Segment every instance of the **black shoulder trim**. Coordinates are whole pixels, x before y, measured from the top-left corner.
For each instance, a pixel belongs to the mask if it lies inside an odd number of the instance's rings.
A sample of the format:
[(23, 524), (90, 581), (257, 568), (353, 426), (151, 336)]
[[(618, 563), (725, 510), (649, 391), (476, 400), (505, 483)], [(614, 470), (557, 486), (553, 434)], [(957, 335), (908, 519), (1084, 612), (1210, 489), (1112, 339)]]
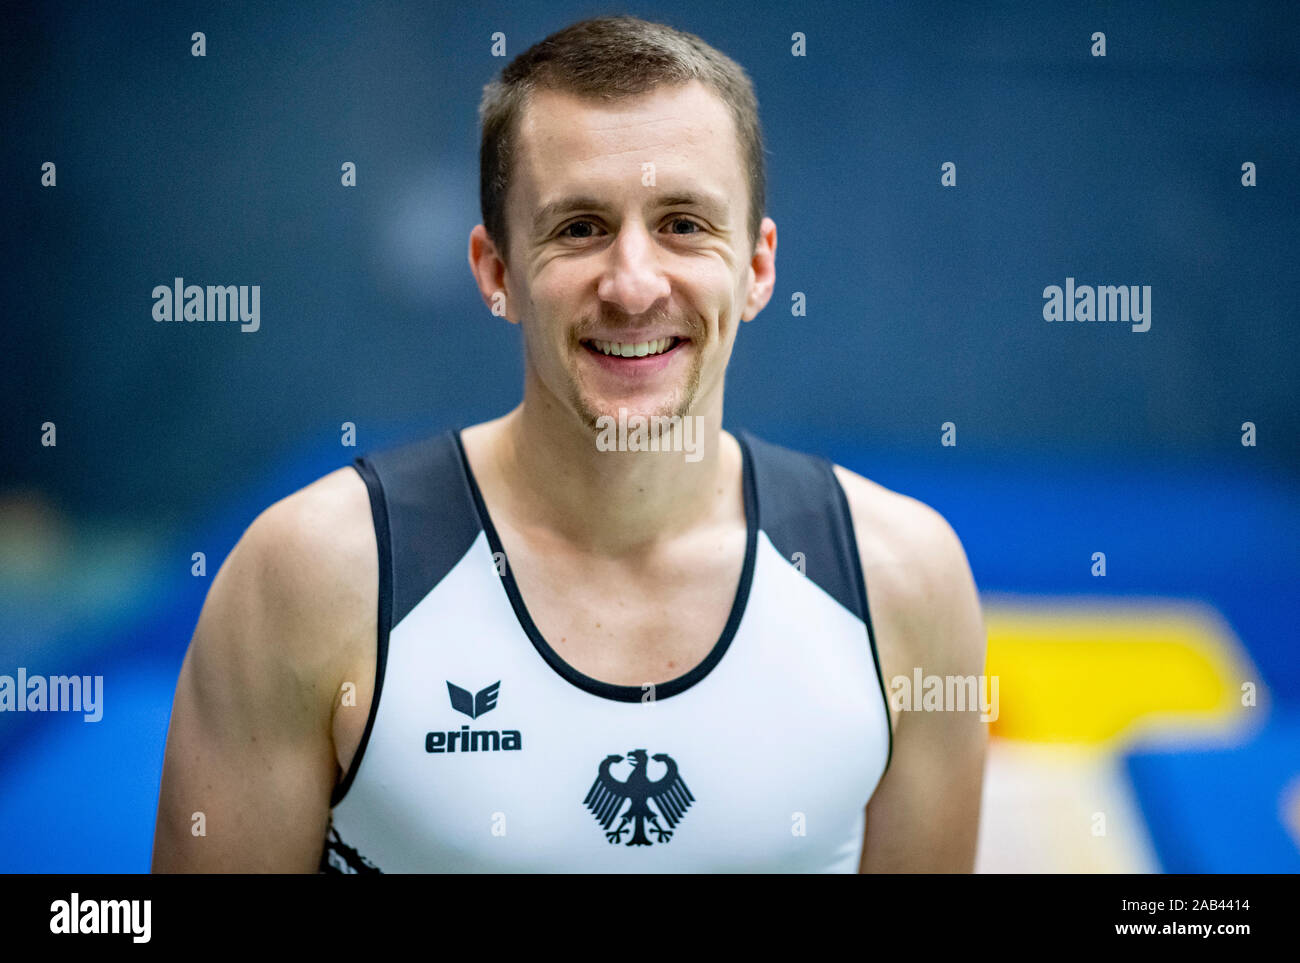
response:
[(393, 569), (392, 625), (397, 627), (410, 612), (458, 563), (480, 532), (477, 515), (461, 470), (459, 450), (454, 432), (447, 432), (415, 443), (369, 455), (363, 460), (372, 467), (386, 497)]
[(379, 554), (379, 611), (375, 686), (365, 730), (348, 771), (333, 793), (331, 808), (341, 801), (355, 778), (374, 725), (383, 686), (391, 632), (464, 556), (480, 530), (474, 506), (461, 472), (458, 445), (450, 431), (421, 441), (356, 458), (354, 467), (365, 481), (369, 495)]
[(892, 718), (872, 623), (858, 545), (846, 496), (830, 460), (763, 441), (744, 431), (738, 433), (752, 450), (761, 529), (781, 555), (792, 564), (796, 555), (803, 556), (803, 574), (864, 622), (884, 705), (889, 737), (887, 771), (893, 748)]
[(373, 468), (362, 458), (357, 458), (353, 466), (367, 486), (378, 551), (378, 621), (376, 671), (370, 707), (364, 731), (345, 775), (335, 788), (330, 801), (331, 810), (340, 803), (354, 781), (371, 734), (376, 717), (386, 669), (389, 635), (392, 623), (392, 558), (390, 532), (383, 488)]
[(882, 775), (888, 771), (892, 758), (894, 739), (888, 694), (884, 678), (871, 618), (864, 573), (861, 564), (861, 559), (846, 493), (834, 473), (832, 463), (826, 461), (833, 482), (838, 493), (842, 513), (847, 525), (851, 563), (854, 574), (854, 579), (859, 589), (861, 604), (874, 664), (880, 685), (889, 737), (889, 745), (886, 763)]

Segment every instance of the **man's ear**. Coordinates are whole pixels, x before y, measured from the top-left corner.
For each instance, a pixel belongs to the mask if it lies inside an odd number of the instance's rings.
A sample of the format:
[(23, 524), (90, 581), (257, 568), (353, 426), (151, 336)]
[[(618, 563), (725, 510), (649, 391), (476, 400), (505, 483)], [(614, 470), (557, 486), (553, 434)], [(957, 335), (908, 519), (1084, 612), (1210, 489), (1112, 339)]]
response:
[(775, 223), (771, 218), (765, 217), (761, 222), (758, 239), (749, 264), (753, 277), (747, 293), (745, 308), (740, 318), (744, 321), (750, 321), (759, 314), (768, 303), (773, 293), (775, 282), (775, 257), (777, 242), (777, 231)]
[(503, 317), (512, 323), (518, 323), (518, 316), (510, 302), (508, 290), (508, 274), (505, 262), (483, 224), (478, 224), (471, 231), (468, 248), (468, 260), (483, 301), (494, 316)]

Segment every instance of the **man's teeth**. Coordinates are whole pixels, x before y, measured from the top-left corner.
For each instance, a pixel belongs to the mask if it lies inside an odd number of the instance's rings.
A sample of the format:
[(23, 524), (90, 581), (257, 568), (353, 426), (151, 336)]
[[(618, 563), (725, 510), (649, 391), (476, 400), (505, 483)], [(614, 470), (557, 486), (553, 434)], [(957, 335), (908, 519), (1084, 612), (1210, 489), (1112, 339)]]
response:
[(673, 337), (666, 337), (654, 341), (631, 344), (603, 341), (593, 339), (591, 343), (604, 354), (625, 357), (641, 357), (662, 353), (674, 345), (677, 339)]

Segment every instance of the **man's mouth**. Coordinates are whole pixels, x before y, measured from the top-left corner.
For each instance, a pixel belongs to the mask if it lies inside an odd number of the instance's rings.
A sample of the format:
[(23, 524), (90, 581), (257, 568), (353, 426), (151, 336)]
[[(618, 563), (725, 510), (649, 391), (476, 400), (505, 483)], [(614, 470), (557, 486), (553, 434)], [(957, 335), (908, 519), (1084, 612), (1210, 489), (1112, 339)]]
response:
[(673, 351), (688, 340), (673, 335), (655, 340), (635, 343), (618, 342), (595, 339), (584, 339), (581, 343), (588, 351), (613, 358), (635, 359), (667, 354)]

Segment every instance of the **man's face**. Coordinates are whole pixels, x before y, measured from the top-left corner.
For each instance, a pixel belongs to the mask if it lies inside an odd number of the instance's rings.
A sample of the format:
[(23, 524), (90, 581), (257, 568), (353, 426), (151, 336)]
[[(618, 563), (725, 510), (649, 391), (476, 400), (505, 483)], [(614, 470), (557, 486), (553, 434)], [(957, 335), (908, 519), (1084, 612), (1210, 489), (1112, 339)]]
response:
[(510, 253), (506, 277), (509, 316), (523, 324), (530, 387), (543, 389), (594, 429), (601, 414), (682, 415), (699, 411), (719, 395), (739, 321), (754, 317), (770, 295), (770, 283), (755, 286), (748, 226), (748, 185), (730, 112), (706, 87), (695, 82), (681, 87), (663, 87), (638, 98), (606, 105), (551, 91), (536, 91), (522, 118), (507, 208)]

